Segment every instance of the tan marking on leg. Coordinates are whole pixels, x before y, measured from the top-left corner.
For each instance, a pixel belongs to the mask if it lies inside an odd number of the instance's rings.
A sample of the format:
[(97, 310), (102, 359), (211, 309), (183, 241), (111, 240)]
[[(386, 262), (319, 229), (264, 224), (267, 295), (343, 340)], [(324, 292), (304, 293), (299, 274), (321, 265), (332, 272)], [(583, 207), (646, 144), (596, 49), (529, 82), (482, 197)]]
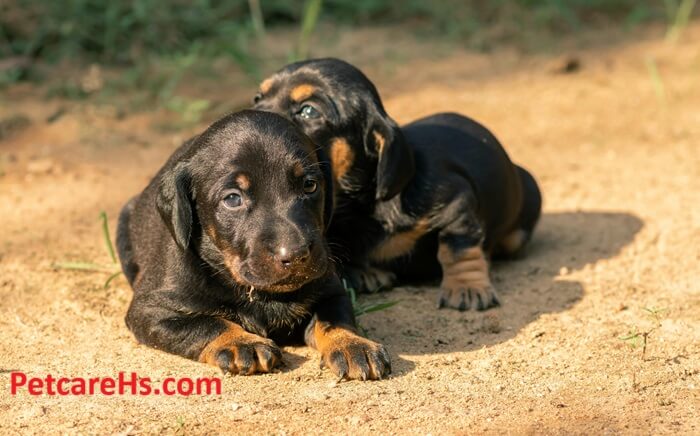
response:
[(491, 283), (489, 275), (489, 266), (485, 254), (480, 246), (470, 248), (456, 253), (446, 244), (441, 243), (438, 250), (438, 259), (442, 267), (443, 277), (441, 285), (442, 291), (439, 306), (447, 306), (461, 310), (475, 309), (482, 310), (499, 304), (498, 297)]
[[(282, 356), (276, 344), (270, 339), (248, 332), (238, 324), (221, 319), (226, 325), (226, 329), (204, 347), (198, 357), (199, 361), (237, 374), (248, 375), (260, 372), (270, 372), (281, 361)], [(220, 353), (225, 350), (232, 352), (232, 360), (227, 369), (223, 368), (218, 360)], [(247, 353), (242, 354), (243, 350)]]
[(308, 84), (303, 84), (297, 86), (291, 90), (290, 94), (290, 98), (294, 101), (298, 102), (306, 99), (312, 96), (316, 89), (316, 87), (312, 85)]
[(340, 377), (352, 379), (380, 379), (391, 372), (390, 357), (382, 345), (358, 335), (353, 327), (344, 325), (333, 325), (326, 322), (316, 321), (308, 342), (310, 346), (321, 352), (323, 364)]
[(354, 160), (354, 154), (350, 146), (345, 138), (334, 138), (331, 143), (330, 155), (334, 180), (340, 180), (347, 174)]
[(385, 262), (402, 256), (410, 253), (413, 249), (417, 241), (429, 231), (429, 220), (426, 218), (421, 218), (413, 228), (407, 231), (401, 232), (391, 235), (386, 238), (372, 250), (369, 256), (371, 260), (378, 262)]
[(244, 174), (239, 174), (236, 178), (235, 180), (239, 188), (244, 189), (242, 190), (247, 190), (250, 188), (251, 184), (250, 180), (248, 176)]
[(265, 94), (271, 90), (273, 84), (273, 80), (272, 78), (268, 78), (261, 82), (261, 83), (259, 88), (261, 93)]
[(373, 136), (374, 136), (377, 149), (377, 153), (380, 155), (382, 154), (384, 146), (386, 141), (383, 135), (378, 132), (379, 131), (373, 130)]
[(440, 244), (438, 252), (438, 259), (441, 264), (443, 271), (443, 277), (441, 287), (450, 289), (459, 287), (468, 288), (484, 288), (491, 285), (489, 274), (488, 265), (481, 247), (473, 247), (456, 254), (445, 244)]
[(213, 340), (207, 344), (200, 354), (198, 359), (201, 362), (207, 363), (211, 365), (218, 366), (216, 359), (217, 351), (234, 343), (240, 343), (250, 339), (257, 338), (257, 336), (244, 330), (241, 326), (232, 322), (226, 321), (227, 329)]
[(332, 325), (326, 322), (316, 321), (314, 326), (311, 346), (321, 352), (326, 351), (329, 347), (338, 346), (345, 346), (353, 341), (353, 339), (358, 336), (353, 326)]
[(526, 240), (526, 232), (521, 229), (517, 229), (509, 234), (501, 240), (500, 245), (503, 251), (507, 254), (512, 254), (516, 253), (520, 249), (521, 249)]

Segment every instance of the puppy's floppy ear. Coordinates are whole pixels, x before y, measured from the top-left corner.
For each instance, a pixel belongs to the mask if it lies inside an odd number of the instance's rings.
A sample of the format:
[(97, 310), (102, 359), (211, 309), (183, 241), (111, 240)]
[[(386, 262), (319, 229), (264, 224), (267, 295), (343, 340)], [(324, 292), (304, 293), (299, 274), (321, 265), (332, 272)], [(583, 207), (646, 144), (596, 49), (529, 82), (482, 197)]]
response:
[(372, 108), (369, 112), (375, 112), (368, 115), (368, 126), (365, 133), (365, 148), (367, 153), (371, 155), (375, 154), (379, 157), (376, 172), (376, 199), (383, 201), (389, 200), (399, 193), (413, 177), (415, 173), (415, 166), (413, 149), (407, 144), (401, 131), (396, 123), (384, 113)]
[(185, 162), (180, 161), (175, 167), (165, 171), (161, 176), (156, 202), (157, 209), (173, 237), (178, 246), (184, 250), (188, 248), (192, 231), (193, 221), (192, 203), (191, 176)]
[(326, 231), (329, 227), (332, 217), (335, 203), (332, 170), (330, 160), (326, 152), (323, 148), (318, 148), (317, 154), (325, 184), (324, 207), (323, 220), (324, 218), (324, 228)]

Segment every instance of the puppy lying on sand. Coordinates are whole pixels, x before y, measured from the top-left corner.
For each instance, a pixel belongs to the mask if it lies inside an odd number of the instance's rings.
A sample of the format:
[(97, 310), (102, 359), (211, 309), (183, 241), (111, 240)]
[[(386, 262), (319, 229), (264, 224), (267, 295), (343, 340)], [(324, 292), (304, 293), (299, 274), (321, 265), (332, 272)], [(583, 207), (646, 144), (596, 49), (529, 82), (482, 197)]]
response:
[(390, 357), (383, 346), (357, 335), (351, 302), (329, 262), (324, 233), (332, 212), (332, 187), (329, 168), (320, 163), (317, 147), (290, 122), (275, 114), (245, 110), (225, 117), (177, 149), (144, 191), (126, 204), (120, 215), (117, 236), (118, 252), (124, 272), (135, 293), (126, 317), (126, 324), (140, 342), (161, 350), (220, 367), (225, 373), (248, 374), (272, 371), (283, 359), (278, 345), (303, 341), (320, 352), (323, 363), (339, 377), (365, 380), (382, 378), (390, 372)]

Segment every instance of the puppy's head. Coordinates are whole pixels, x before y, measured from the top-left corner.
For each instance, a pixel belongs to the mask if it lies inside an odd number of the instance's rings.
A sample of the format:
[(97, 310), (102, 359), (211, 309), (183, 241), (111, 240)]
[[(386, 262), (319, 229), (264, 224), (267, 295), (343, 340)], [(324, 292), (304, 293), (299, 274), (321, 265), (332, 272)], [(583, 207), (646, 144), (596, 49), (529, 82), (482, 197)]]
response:
[(375, 87), (361, 71), (346, 62), (335, 59), (317, 59), (290, 64), (261, 83), (259, 91), (254, 100), (254, 108), (280, 114), (291, 120), (316, 142), (326, 149), (332, 162), (333, 176), (338, 187), (344, 191), (359, 194), (371, 190), (372, 197), (383, 201), (397, 195), (415, 174), (413, 151), (406, 143), (397, 125), (386, 113)]
[(332, 206), (330, 171), (319, 163), (317, 147), (289, 121), (277, 115), (265, 112), (243, 111), (226, 117), (216, 122), (200, 135), (161, 173), (157, 207), (178, 246), (185, 250), (193, 250), (218, 273), (241, 285), (272, 292), (290, 292), (325, 274), (328, 266), (327, 249), (322, 235), (328, 223)]

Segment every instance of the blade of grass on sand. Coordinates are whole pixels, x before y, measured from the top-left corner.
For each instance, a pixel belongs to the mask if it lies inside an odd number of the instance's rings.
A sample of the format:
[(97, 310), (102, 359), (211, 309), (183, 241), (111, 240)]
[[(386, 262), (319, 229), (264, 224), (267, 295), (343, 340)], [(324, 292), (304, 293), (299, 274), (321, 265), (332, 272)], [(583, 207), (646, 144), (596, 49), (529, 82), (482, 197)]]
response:
[(389, 301), (387, 302), (380, 303), (373, 305), (369, 306), (360, 308), (359, 310), (360, 314), (365, 314), (378, 311), (384, 310), (389, 308), (399, 303), (399, 301)]
[(655, 60), (651, 57), (647, 57), (645, 61), (648, 71), (650, 75), (653, 87), (658, 100), (662, 105), (666, 103), (666, 89), (664, 83), (662, 79)]
[(87, 262), (57, 262), (52, 264), (52, 267), (58, 269), (73, 270), (88, 271), (96, 272), (115, 273), (115, 266), (108, 266)]
[(104, 289), (107, 289), (112, 281), (116, 278), (120, 276), (122, 273), (122, 271), (117, 271), (108, 277), (104, 284)]
[(112, 262), (116, 264), (117, 260), (112, 242), (111, 241), (108, 225), (107, 215), (105, 211), (100, 211), (100, 218), (102, 222), (103, 237), (110, 256), (112, 260)]

